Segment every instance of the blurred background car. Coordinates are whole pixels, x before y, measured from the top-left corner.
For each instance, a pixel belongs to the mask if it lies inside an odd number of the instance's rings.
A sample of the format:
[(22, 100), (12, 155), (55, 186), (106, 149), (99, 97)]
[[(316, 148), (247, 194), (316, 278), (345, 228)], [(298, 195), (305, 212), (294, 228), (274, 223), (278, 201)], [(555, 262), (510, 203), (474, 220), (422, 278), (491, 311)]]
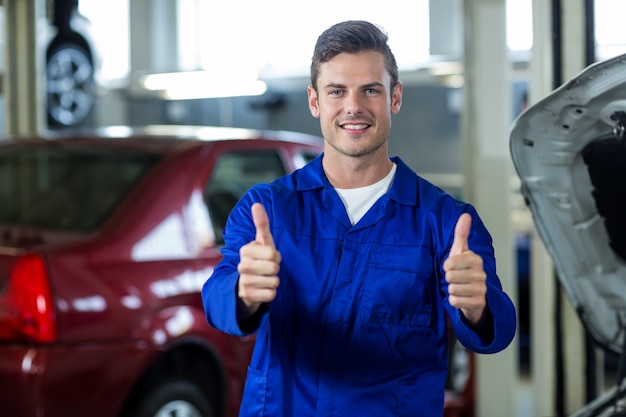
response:
[(299, 167), (321, 153), (321, 138), (289, 132), (265, 132), (242, 129), (198, 127), (151, 126), (140, 129), (106, 128), (95, 131), (56, 132), (43, 137), (6, 138), (0, 142), (0, 376), (2, 415), (51, 417), (236, 416), (254, 340), (226, 335), (207, 326), (199, 290), (221, 257), (222, 231), (231, 207), (251, 185), (272, 180)]

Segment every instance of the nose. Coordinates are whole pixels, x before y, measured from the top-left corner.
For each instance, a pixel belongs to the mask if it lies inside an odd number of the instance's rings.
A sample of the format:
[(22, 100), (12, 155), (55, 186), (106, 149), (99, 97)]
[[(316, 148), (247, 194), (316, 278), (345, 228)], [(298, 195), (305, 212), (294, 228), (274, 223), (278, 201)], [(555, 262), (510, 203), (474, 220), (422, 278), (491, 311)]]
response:
[(360, 94), (356, 93), (350, 93), (346, 95), (345, 108), (346, 114), (357, 115), (362, 113), (362, 101), (361, 103), (362, 98)]

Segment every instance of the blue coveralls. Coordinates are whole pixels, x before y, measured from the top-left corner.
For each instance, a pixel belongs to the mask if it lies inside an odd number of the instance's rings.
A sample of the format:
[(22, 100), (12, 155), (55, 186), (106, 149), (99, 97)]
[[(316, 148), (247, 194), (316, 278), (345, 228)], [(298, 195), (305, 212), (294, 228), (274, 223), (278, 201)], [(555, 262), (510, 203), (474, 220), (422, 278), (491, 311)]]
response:
[[(237, 336), (249, 333), (241, 329), (236, 319), (236, 290), (240, 247), (256, 239), (250, 206), (260, 201), (268, 213), (272, 235), (282, 258), (279, 275), (280, 283), (275, 300), (263, 308), (256, 326), (257, 340), (249, 369), (240, 413), (241, 417), (334, 416), (391, 416), (430, 417), (443, 415), (444, 389), (447, 373), (447, 316), (459, 342), (477, 353), (495, 353), (505, 348), (514, 337), (516, 325), (514, 304), (503, 291), (497, 274), (491, 237), (472, 206), (458, 201), (417, 175), (398, 157), (392, 158), (398, 168), (390, 190), (353, 226), (339, 197), (323, 173), (320, 156), (301, 169), (269, 184), (254, 186), (234, 208), (226, 225), (223, 258), (203, 287), (202, 296), (208, 322), (218, 329)], [(493, 317), (493, 338), (485, 341), (461, 319), (459, 310), (449, 304), (442, 266), (452, 243), (456, 221), (464, 211), (472, 215), (469, 248), (482, 256), (487, 277), (487, 303)]]

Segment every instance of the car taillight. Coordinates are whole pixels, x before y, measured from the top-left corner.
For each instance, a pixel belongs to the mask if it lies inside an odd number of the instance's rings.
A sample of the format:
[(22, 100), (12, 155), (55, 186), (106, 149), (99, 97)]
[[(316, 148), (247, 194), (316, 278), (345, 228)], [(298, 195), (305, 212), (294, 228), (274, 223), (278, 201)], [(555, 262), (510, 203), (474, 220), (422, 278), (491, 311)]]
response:
[(19, 257), (10, 268), (6, 283), (0, 291), (0, 340), (9, 341), (36, 342), (42, 343), (55, 341), (56, 337), (56, 329), (54, 307), (45, 264), (41, 256), (32, 254)]

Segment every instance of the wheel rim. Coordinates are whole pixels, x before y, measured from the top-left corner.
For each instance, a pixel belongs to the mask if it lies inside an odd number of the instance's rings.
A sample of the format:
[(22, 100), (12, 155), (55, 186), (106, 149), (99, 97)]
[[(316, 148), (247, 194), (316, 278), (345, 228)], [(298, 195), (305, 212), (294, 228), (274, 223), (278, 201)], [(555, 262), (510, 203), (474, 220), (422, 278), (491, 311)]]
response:
[(194, 405), (187, 401), (179, 400), (167, 403), (156, 412), (154, 417), (202, 417), (202, 415), (198, 409)]
[(71, 46), (60, 49), (52, 54), (47, 64), (47, 79), (48, 113), (55, 123), (67, 126), (73, 126), (82, 122), (88, 115), (92, 109), (95, 98), (93, 78), (93, 66), (89, 58), (84, 51)]

